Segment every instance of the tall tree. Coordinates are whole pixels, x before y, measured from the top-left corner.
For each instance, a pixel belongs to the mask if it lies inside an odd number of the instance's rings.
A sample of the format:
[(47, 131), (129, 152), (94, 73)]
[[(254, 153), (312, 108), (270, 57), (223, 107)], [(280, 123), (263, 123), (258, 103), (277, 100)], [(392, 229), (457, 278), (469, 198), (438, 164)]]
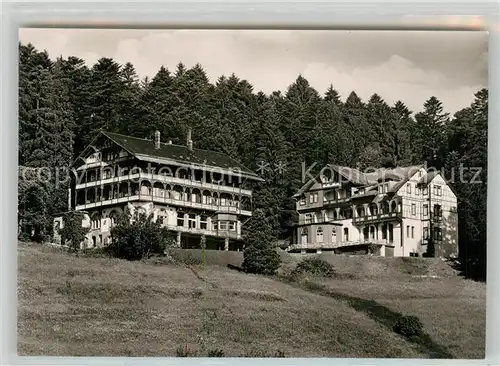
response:
[(443, 111), (442, 102), (433, 96), (425, 102), (423, 111), (415, 115), (416, 122), (418, 147), (417, 156), (423, 161), (427, 162), (428, 166), (440, 169), (444, 163), (444, 156), (446, 152), (444, 148), (446, 140), (446, 130), (449, 119), (449, 114)]

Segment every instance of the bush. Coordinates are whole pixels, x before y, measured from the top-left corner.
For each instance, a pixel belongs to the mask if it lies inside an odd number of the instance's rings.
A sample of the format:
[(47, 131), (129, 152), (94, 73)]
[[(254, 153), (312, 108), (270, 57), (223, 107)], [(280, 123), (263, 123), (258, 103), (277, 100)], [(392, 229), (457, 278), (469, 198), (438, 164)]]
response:
[(292, 273), (292, 275), (297, 275), (305, 273), (308, 273), (315, 276), (324, 277), (331, 277), (335, 276), (335, 272), (333, 266), (325, 260), (318, 258), (306, 258), (300, 262)]
[(263, 247), (251, 246), (244, 251), (244, 259), (242, 265), (243, 270), (248, 273), (260, 274), (269, 275), (274, 275), (280, 266), (281, 262), (281, 258), (275, 249), (270, 247)]
[(159, 222), (153, 222), (152, 215), (138, 214), (131, 219), (130, 215), (124, 214), (118, 220), (117, 225), (111, 229), (112, 241), (108, 248), (111, 256), (131, 260), (138, 260), (150, 257), (154, 255), (164, 255), (166, 248), (173, 245), (175, 241), (171, 232), (161, 226)]
[(368, 247), (368, 253), (371, 254), (378, 254), (380, 250), (378, 246), (374, 244), (369, 244)]
[(224, 351), (220, 349), (213, 349), (208, 351), (208, 357), (215, 357), (220, 358), (225, 357)]
[(181, 346), (179, 346), (176, 350), (176, 356), (179, 357), (195, 357), (196, 355), (196, 351), (190, 348), (187, 345), (183, 347)]
[(417, 336), (420, 335), (423, 329), (423, 326), (419, 318), (415, 316), (401, 316), (396, 322), (393, 328), (395, 332), (404, 336), (407, 337)]

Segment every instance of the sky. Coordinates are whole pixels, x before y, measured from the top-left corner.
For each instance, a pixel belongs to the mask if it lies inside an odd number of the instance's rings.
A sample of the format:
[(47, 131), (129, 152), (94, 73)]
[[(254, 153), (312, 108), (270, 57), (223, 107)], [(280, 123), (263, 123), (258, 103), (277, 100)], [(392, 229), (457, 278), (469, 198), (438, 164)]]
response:
[(250, 82), (256, 91), (262, 91), (267, 94), (276, 90), (286, 91), (287, 87), (300, 75), (304, 76), (319, 93), (323, 94), (331, 84), (340, 93), (343, 100), (354, 90), (365, 102), (374, 93), (379, 94), (389, 105), (401, 99), (414, 113), (422, 110), (424, 102), (433, 95), (443, 102), (443, 109), (451, 114), (470, 105), (476, 92), (488, 84), (488, 33), (476, 31), (377, 31), (289, 30), (148, 30), (74, 29), (34, 29), (24, 28), (19, 31), (20, 41), (25, 44), (32, 43), (38, 50), (47, 50), (51, 58), (74, 56), (84, 59), (90, 66), (102, 57), (111, 57), (121, 64), (132, 62), (141, 78), (154, 76), (162, 65), (173, 71), (178, 63), (183, 62), (188, 68), (200, 62), (212, 82), (222, 75), (235, 75)]

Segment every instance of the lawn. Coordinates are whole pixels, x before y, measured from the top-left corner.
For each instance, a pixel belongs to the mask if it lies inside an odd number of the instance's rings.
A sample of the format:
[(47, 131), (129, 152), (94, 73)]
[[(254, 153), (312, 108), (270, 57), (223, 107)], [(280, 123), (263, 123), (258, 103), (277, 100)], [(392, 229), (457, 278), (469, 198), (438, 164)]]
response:
[[(325, 357), (484, 358), (486, 285), (462, 279), (443, 269), (446, 264), (431, 262), (423, 266), (419, 262), (387, 261), (383, 258), (368, 260), (345, 257), (327, 258), (346, 274), (341, 278), (297, 284), (255, 275), (249, 275), (225, 268), (221, 259), (214, 266), (208, 257), (206, 266), (195, 261), (189, 266), (158, 261), (130, 262), (116, 259), (79, 257), (35, 244), (20, 243), (18, 247), (19, 262), (18, 351), (20, 355), (83, 356), (174, 356), (178, 355), (205, 356), (220, 350), (227, 357), (275, 357)], [(391, 322), (398, 313), (420, 316), (428, 336), (427, 342), (412, 342), (392, 331)], [(440, 278), (416, 277), (415, 273), (439, 270), (447, 275)], [(287, 257), (286, 266), (292, 266), (296, 259)], [(238, 257), (232, 254), (227, 261), (234, 262)]]

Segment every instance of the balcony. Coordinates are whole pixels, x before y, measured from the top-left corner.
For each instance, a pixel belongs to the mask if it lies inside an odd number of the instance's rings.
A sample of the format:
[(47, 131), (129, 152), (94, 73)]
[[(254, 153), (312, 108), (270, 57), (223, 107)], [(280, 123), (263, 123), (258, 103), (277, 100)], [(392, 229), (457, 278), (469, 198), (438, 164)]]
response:
[(250, 197), (252, 195), (252, 191), (247, 189), (243, 189), (236, 187), (215, 184), (179, 178), (171, 176), (159, 175), (145, 173), (138, 173), (102, 179), (84, 183), (80, 183), (76, 185), (75, 189), (89, 188), (109, 184), (118, 183), (124, 181), (131, 180), (137, 183), (142, 180), (146, 180), (152, 182), (159, 182), (172, 185), (178, 185), (203, 189), (228, 193), (237, 194)]
[(314, 221), (310, 220), (300, 220), (296, 223), (298, 227), (299, 226), (309, 225), (328, 224), (335, 224), (335, 220), (336, 221), (338, 220), (330, 219), (322, 219), (318, 220), (318, 219)]
[(347, 203), (351, 201), (351, 197), (346, 197), (342, 198), (336, 198), (328, 199), (324, 200), (323, 205), (324, 206), (338, 205)]
[(74, 208), (77, 210), (86, 210), (99, 207), (119, 204), (137, 201), (144, 201), (167, 204), (172, 206), (187, 207), (210, 211), (225, 213), (232, 213), (237, 215), (250, 216), (252, 215), (251, 211), (232, 206), (227, 206), (207, 204), (183, 200), (178, 200), (171, 198), (158, 197), (149, 195), (143, 195), (139, 194), (124, 197), (104, 200), (78, 205)]
[(388, 245), (392, 246), (394, 244), (387, 240), (373, 239), (371, 240), (344, 241), (338, 242), (312, 243), (301, 244), (293, 244), (288, 247), (287, 251), (297, 250), (316, 249), (333, 249), (354, 246), (367, 245), (371, 244), (380, 245)]
[(365, 224), (376, 222), (392, 220), (394, 219), (401, 218), (402, 216), (401, 212), (389, 212), (387, 213), (382, 213), (375, 215), (367, 215), (355, 217), (353, 217), (353, 223), (358, 224)]
[(222, 238), (241, 239), (241, 235), (239, 235), (236, 231), (224, 230), (212, 230), (196, 228), (190, 228), (181, 226), (171, 225), (162, 225), (172, 231), (190, 234), (197, 235), (202, 235)]

